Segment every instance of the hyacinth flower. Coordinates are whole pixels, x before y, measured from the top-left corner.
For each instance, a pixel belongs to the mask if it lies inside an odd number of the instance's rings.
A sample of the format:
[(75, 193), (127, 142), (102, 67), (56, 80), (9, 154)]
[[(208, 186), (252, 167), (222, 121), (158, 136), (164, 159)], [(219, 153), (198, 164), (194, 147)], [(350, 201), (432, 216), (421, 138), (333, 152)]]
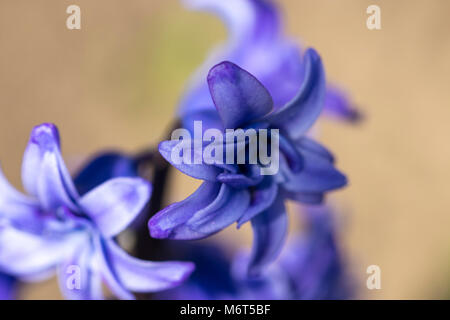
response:
[[(22, 180), (27, 196), (14, 189), (0, 171), (0, 271), (23, 280), (37, 280), (57, 270), (61, 291), (68, 299), (103, 299), (102, 286), (103, 280), (115, 296), (122, 299), (133, 299), (133, 292), (153, 292), (173, 287), (185, 280), (193, 270), (193, 265), (188, 262), (153, 262), (139, 260), (126, 253), (113, 239), (130, 224), (142, 210), (151, 195), (151, 185), (141, 178), (125, 176), (107, 179), (108, 173), (127, 174), (129, 168), (124, 159), (116, 155), (106, 155), (87, 166), (74, 181), (79, 181), (82, 190), (78, 190), (70, 176), (60, 153), (60, 143), (58, 129), (52, 124), (42, 124), (33, 129), (24, 156), (22, 168)], [(104, 164), (104, 172), (94, 176), (90, 175)]]
[(306, 224), (305, 232), (292, 238), (283, 250), (278, 261), (269, 267), (261, 277), (247, 278), (243, 269), (248, 262), (248, 254), (241, 252), (230, 259), (223, 245), (214, 242), (202, 244), (173, 243), (174, 251), (177, 255), (194, 262), (196, 266), (196, 270), (187, 282), (180, 286), (157, 294), (156, 297), (161, 299), (228, 300), (238, 300), (255, 299), (262, 300), (283, 299), (317, 300), (332, 299), (350, 299), (353, 295), (352, 279), (342, 259), (342, 253), (337, 244), (336, 233), (331, 210), (324, 206), (312, 206), (306, 208), (305, 216)]
[[(193, 76), (181, 104), (179, 112), (180, 117), (187, 128), (191, 127), (191, 121), (203, 117), (206, 112), (214, 116), (214, 105), (209, 94), (207, 85), (203, 81), (209, 69), (219, 61), (228, 60), (240, 66), (252, 74), (265, 86), (272, 96), (275, 110), (280, 108), (293, 98), (304, 81), (304, 71), (305, 65), (302, 60), (302, 51), (296, 43), (284, 36), (280, 16), (275, 4), (268, 0), (183, 0), (187, 7), (197, 10), (205, 10), (218, 16), (225, 24), (229, 32), (229, 39), (225, 44), (214, 50), (209, 57)], [(324, 109), (325, 113), (336, 118), (354, 122), (360, 119), (360, 114), (352, 105), (344, 92), (333, 85), (327, 84)]]
[[(260, 127), (279, 130), (280, 167), (275, 175), (262, 175), (258, 169), (258, 165), (227, 165), (210, 164), (205, 160), (200, 164), (179, 163), (174, 161), (173, 154), (179, 142), (175, 140), (160, 142), (159, 150), (163, 157), (179, 170), (190, 176), (204, 181), (197, 191), (183, 201), (168, 206), (150, 219), (149, 228), (152, 237), (184, 240), (205, 238), (236, 222), (239, 226), (251, 220), (254, 236), (254, 243), (249, 272), (255, 275), (276, 258), (284, 242), (287, 230), (287, 220), (284, 200), (288, 198), (307, 203), (321, 203), (324, 193), (345, 186), (347, 180), (333, 165), (334, 158), (327, 149), (304, 135), (320, 115), (325, 93), (325, 80), (321, 59), (312, 48), (305, 52), (305, 80), (297, 95), (282, 108), (274, 110), (273, 101), (267, 89), (252, 75), (231, 62), (223, 62), (210, 69), (207, 80), (211, 95), (221, 122), (210, 121), (215, 128), (227, 129)], [(194, 140), (190, 154), (197, 154)]]
[(16, 294), (16, 281), (13, 276), (12, 278), (10, 275), (0, 273), (0, 300), (12, 300), (15, 298)]

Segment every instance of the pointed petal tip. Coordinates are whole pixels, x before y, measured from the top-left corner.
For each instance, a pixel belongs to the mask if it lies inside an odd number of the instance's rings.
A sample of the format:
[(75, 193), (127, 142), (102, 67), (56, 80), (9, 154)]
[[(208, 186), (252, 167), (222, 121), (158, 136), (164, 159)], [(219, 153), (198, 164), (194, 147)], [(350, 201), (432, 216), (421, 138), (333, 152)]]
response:
[(157, 239), (165, 239), (169, 238), (171, 231), (166, 229), (162, 229), (160, 225), (159, 224), (159, 218), (161, 211), (160, 211), (148, 221), (148, 227), (150, 234), (151, 237)]
[(53, 150), (55, 146), (59, 147), (60, 141), (58, 128), (52, 123), (44, 123), (33, 128), (31, 133), (30, 142), (38, 145), (42, 148), (46, 150)]

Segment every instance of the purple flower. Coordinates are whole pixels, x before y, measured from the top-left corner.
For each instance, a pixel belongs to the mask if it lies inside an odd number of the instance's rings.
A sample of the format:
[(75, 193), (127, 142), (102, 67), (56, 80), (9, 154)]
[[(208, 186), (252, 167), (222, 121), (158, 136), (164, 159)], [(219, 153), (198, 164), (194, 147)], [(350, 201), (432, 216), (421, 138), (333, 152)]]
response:
[[(22, 181), (28, 196), (21, 194), (12, 187), (0, 171), (0, 271), (25, 280), (40, 278), (57, 269), (61, 290), (66, 297), (72, 299), (102, 299), (102, 279), (106, 282), (109, 288), (118, 298), (133, 299), (132, 292), (153, 292), (173, 287), (181, 283), (193, 271), (193, 264), (184, 262), (153, 262), (139, 260), (129, 255), (115, 243), (114, 238), (130, 224), (142, 210), (150, 197), (151, 185), (143, 179), (135, 177), (126, 177), (128, 170), (118, 170), (126, 167), (124, 158), (119, 156), (104, 156), (87, 167), (75, 180), (88, 190), (79, 190), (72, 180), (61, 156), (58, 130), (53, 124), (44, 124), (34, 128), (24, 155), (22, 170)], [(100, 168), (99, 164), (103, 164), (103, 176), (92, 176), (93, 181), (89, 182), (90, 173), (96, 173), (95, 168)], [(107, 172), (123, 176), (107, 180)]]
[(250, 259), (243, 251), (231, 259), (222, 245), (213, 242), (204, 244), (174, 243), (172, 250), (184, 258), (194, 262), (196, 266), (196, 270), (187, 282), (176, 288), (156, 294), (156, 297), (162, 299), (193, 299), (197, 300), (216, 299), (258, 299), (262, 300), (281, 299), (350, 299), (353, 295), (353, 289), (352, 280), (342, 259), (342, 254), (337, 245), (335, 228), (330, 210), (326, 207), (307, 207), (305, 232), (293, 238), (283, 250), (278, 261), (270, 266), (260, 277), (248, 278), (243, 270)]
[[(203, 80), (207, 72), (217, 61), (228, 60), (240, 66), (254, 75), (265, 86), (272, 96), (275, 109), (280, 108), (293, 98), (304, 81), (304, 73), (305, 65), (302, 61), (300, 48), (291, 40), (284, 36), (278, 11), (272, 1), (264, 0), (183, 0), (188, 7), (198, 10), (206, 10), (219, 16), (227, 27), (229, 31), (229, 38), (226, 44), (214, 50), (210, 56), (193, 77), (181, 105), (179, 112), (185, 126), (189, 127), (193, 117), (195, 118), (198, 112), (211, 112), (213, 105), (206, 86)], [(324, 108), (327, 114), (349, 121), (357, 121), (360, 117), (359, 112), (352, 106), (344, 93), (335, 86), (328, 84), (327, 88)]]
[(15, 299), (16, 291), (16, 280), (12, 277), (8, 275), (0, 273), (0, 300), (11, 300)]
[[(288, 198), (307, 203), (320, 203), (325, 192), (339, 188), (346, 184), (346, 178), (334, 167), (332, 155), (322, 146), (304, 135), (314, 123), (321, 112), (325, 91), (325, 79), (320, 56), (311, 48), (304, 54), (305, 79), (297, 95), (282, 107), (274, 110), (272, 98), (267, 89), (251, 74), (230, 62), (222, 62), (211, 69), (208, 75), (208, 86), (221, 123), (214, 124), (216, 128), (228, 129), (241, 128), (264, 128), (268, 130), (279, 130), (280, 167), (275, 175), (262, 175), (260, 171), (262, 164), (209, 164), (205, 160), (199, 164), (179, 163), (174, 161), (173, 155), (180, 141), (165, 141), (160, 143), (159, 150), (163, 157), (183, 173), (204, 181), (197, 191), (183, 201), (173, 204), (156, 214), (149, 222), (150, 234), (156, 238), (187, 239), (197, 239), (209, 236), (236, 222), (239, 226), (246, 222), (251, 221), (254, 233), (254, 245), (249, 270), (253, 274), (257, 274), (264, 267), (276, 258), (283, 245), (287, 229), (287, 222), (284, 200)], [(188, 141), (190, 154), (198, 154), (195, 141)], [(234, 141), (233, 149), (239, 149), (239, 145)]]

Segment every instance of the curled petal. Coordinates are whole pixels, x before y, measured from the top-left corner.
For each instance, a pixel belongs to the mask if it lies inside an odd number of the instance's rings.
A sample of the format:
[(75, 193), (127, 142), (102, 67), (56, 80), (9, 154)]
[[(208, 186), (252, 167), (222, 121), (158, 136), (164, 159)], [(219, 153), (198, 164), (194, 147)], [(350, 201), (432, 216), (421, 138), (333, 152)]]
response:
[(260, 119), (271, 111), (273, 107), (273, 101), (267, 89), (252, 75), (231, 62), (225, 61), (213, 67), (210, 71), (207, 78), (211, 96), (225, 128), (239, 128), (253, 121)]
[(36, 200), (26, 196), (17, 191), (7, 180), (0, 167), (0, 219), (7, 219), (8, 223), (19, 229), (38, 232), (42, 227), (43, 222), (40, 218), (40, 210), (39, 205)]
[(140, 178), (131, 178), (123, 177), (111, 179), (84, 195), (79, 201), (79, 204), (85, 214), (89, 216), (94, 222), (104, 237), (111, 237), (116, 235), (125, 229), (138, 215), (142, 210), (150, 197), (151, 191), (151, 185), (146, 181)]
[(215, 233), (237, 221), (245, 211), (249, 205), (250, 197), (247, 190), (237, 190), (224, 184), (204, 182), (193, 194), (183, 201), (170, 205), (158, 213), (149, 221), (149, 225), (151, 236), (155, 238), (188, 239), (198, 239), (206, 237)]
[(308, 49), (305, 54), (304, 58), (305, 62), (305, 77), (300, 89), (295, 97), (283, 107), (267, 117), (267, 118), (275, 127), (284, 128), (292, 139), (296, 139), (302, 136), (316, 121), (322, 110), (325, 96), (325, 75), (320, 57), (313, 49)]
[[(194, 142), (185, 144), (185, 142), (174, 140), (169, 141), (164, 141), (159, 144), (159, 151), (164, 158), (169, 162), (176, 168), (182, 172), (194, 178), (209, 181), (216, 181), (216, 176), (223, 172), (223, 168), (213, 165), (206, 164), (202, 161), (198, 164), (194, 163), (195, 152), (202, 159), (202, 148), (194, 148)], [(182, 152), (189, 152), (192, 157), (190, 157), (191, 160), (186, 161), (180, 158), (177, 160), (174, 159), (174, 152), (178, 158), (178, 156), (183, 157), (180, 153), (181, 149), (178, 151), (180, 144), (184, 144), (187, 148)]]
[(251, 200), (250, 204), (248, 208), (243, 215), (238, 221), (238, 228), (248, 221), (255, 217), (255, 216), (269, 208), (274, 202), (278, 194), (278, 186), (274, 179), (268, 178), (253, 189), (251, 193)]
[(329, 162), (334, 163), (335, 161), (334, 155), (325, 147), (320, 144), (312, 139), (308, 137), (304, 136), (297, 140), (295, 144), (299, 151), (305, 150), (323, 158), (328, 160)]
[(351, 123), (356, 123), (360, 122), (363, 118), (363, 114), (351, 104), (346, 94), (337, 88), (332, 86), (329, 86), (326, 94), (324, 110), (328, 115), (336, 117), (338, 119), (350, 122)]
[(135, 161), (131, 158), (116, 152), (107, 152), (96, 157), (87, 164), (76, 176), (74, 180), (77, 189), (80, 195), (83, 195), (89, 191), (110, 179), (120, 177), (133, 177), (137, 176), (137, 166)]
[(263, 180), (264, 176), (260, 174), (261, 168), (257, 165), (246, 165), (247, 173), (236, 173), (230, 172), (232, 173), (225, 172), (218, 175), (217, 180), (228, 185), (238, 189), (248, 188), (248, 187), (257, 185)]
[(62, 263), (58, 266), (58, 278), (60, 289), (66, 299), (73, 300), (103, 300), (102, 283), (101, 275), (93, 266), (95, 259), (95, 253), (94, 248), (88, 241), (75, 251), (73, 255), (69, 257)]
[(170, 261), (168, 262), (155, 262), (140, 260), (129, 255), (112, 240), (108, 240), (104, 247), (107, 252), (108, 261), (118, 280), (125, 288), (133, 292), (154, 292), (171, 288), (177, 286), (186, 280), (194, 270), (194, 264), (189, 262)]
[(20, 277), (35, 277), (53, 270), (57, 265), (71, 255), (76, 245), (85, 239), (82, 234), (74, 234), (65, 236), (48, 238), (25, 232), (7, 226), (0, 229), (0, 269), (12, 275)]
[(347, 179), (341, 172), (337, 170), (327, 157), (322, 157), (316, 154), (303, 150), (304, 162), (304, 169), (299, 173), (290, 173), (286, 170), (286, 181), (283, 182), (283, 188), (290, 192), (311, 194), (312, 193), (321, 193), (343, 187), (347, 184)]
[(52, 124), (43, 124), (34, 128), (31, 134), (30, 140), (26, 149), (24, 156), (22, 168), (22, 178), (25, 189), (29, 194), (38, 198), (40, 203), (46, 211), (65, 205), (75, 211), (77, 210), (75, 202), (78, 198), (78, 194), (60, 153), (60, 149), (59, 134), (57, 128)]
[(280, 196), (269, 209), (257, 215), (251, 220), (252, 224), (254, 237), (252, 250), (248, 268), (248, 272), (250, 276), (256, 276), (260, 275), (264, 268), (274, 261), (278, 256), (286, 239), (287, 229), (287, 216), (283, 200)]

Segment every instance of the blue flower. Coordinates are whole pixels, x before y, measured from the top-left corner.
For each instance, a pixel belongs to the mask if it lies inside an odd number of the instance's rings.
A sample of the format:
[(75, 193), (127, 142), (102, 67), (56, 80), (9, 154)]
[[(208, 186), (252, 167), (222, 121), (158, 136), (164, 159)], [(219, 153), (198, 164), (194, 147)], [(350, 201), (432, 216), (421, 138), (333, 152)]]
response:
[[(236, 222), (239, 226), (246, 222), (251, 221), (254, 233), (254, 245), (249, 271), (255, 275), (276, 258), (283, 245), (287, 229), (287, 221), (284, 200), (288, 198), (307, 203), (320, 203), (325, 192), (345, 186), (347, 178), (334, 168), (333, 157), (326, 148), (304, 135), (318, 118), (322, 108), (325, 92), (325, 77), (320, 57), (312, 48), (305, 52), (305, 79), (296, 96), (282, 107), (277, 109), (273, 109), (273, 100), (267, 89), (252, 75), (231, 62), (222, 62), (211, 69), (207, 79), (211, 96), (217, 111), (218, 119), (212, 127), (223, 129), (246, 128), (262, 128), (279, 130), (280, 167), (276, 175), (262, 175), (259, 170), (262, 166), (258, 164), (209, 164), (206, 160), (199, 164), (179, 163), (174, 161), (172, 156), (180, 141), (164, 141), (160, 143), (159, 150), (163, 157), (183, 173), (204, 181), (197, 191), (185, 200), (171, 205), (156, 214), (149, 222), (150, 234), (156, 238), (187, 239), (197, 239), (209, 236)], [(188, 141), (187, 145), (191, 147), (190, 154), (197, 154), (196, 141)], [(198, 119), (212, 119), (206, 113)], [(235, 150), (240, 147), (233, 140)]]
[[(304, 72), (305, 66), (302, 62), (302, 57), (301, 49), (291, 40), (284, 36), (278, 10), (272, 1), (264, 0), (183, 0), (188, 7), (198, 10), (206, 10), (219, 16), (229, 30), (229, 38), (226, 44), (212, 51), (210, 56), (194, 75), (182, 101), (179, 113), (186, 127), (190, 126), (189, 122), (199, 112), (210, 112), (213, 108), (213, 104), (209, 95), (208, 89), (203, 80), (207, 72), (217, 61), (228, 60), (240, 66), (254, 75), (268, 90), (272, 96), (275, 109), (280, 108), (293, 98), (304, 80)], [(333, 85), (328, 84), (326, 93), (324, 109), (326, 113), (335, 117), (353, 122), (360, 118), (360, 114), (349, 102), (344, 92)]]
[(0, 272), (0, 300), (11, 300), (15, 299), (16, 293), (16, 279), (15, 279), (9, 275), (4, 274)]
[[(75, 180), (80, 183), (80, 191), (72, 180), (61, 156), (58, 130), (53, 124), (43, 124), (34, 128), (24, 155), (22, 170), (22, 181), (28, 196), (21, 194), (11, 186), (0, 170), (0, 271), (25, 280), (39, 278), (57, 269), (61, 290), (66, 297), (72, 299), (102, 299), (102, 279), (106, 282), (109, 288), (118, 298), (133, 299), (132, 292), (151, 292), (170, 288), (179, 284), (193, 271), (193, 264), (186, 262), (153, 262), (139, 260), (129, 255), (115, 243), (114, 238), (134, 220), (146, 204), (151, 194), (151, 185), (143, 179), (129, 176), (132, 165), (119, 155), (104, 155), (89, 165)], [(120, 177), (108, 179), (109, 174), (119, 175)]]
[(192, 261), (196, 264), (196, 270), (187, 282), (176, 288), (156, 294), (156, 297), (162, 299), (192, 299), (196, 300), (219, 299), (258, 299), (262, 300), (283, 299), (351, 299), (354, 293), (352, 280), (343, 261), (341, 251), (337, 244), (335, 227), (333, 223), (332, 213), (327, 207), (319, 206), (306, 207), (306, 221), (305, 232), (294, 237), (283, 250), (278, 261), (271, 265), (260, 277), (248, 278), (243, 270), (250, 259), (247, 254), (242, 252), (230, 258), (226, 248), (218, 243), (213, 242), (200, 244), (178, 243), (173, 243), (171, 250), (185, 259)]

